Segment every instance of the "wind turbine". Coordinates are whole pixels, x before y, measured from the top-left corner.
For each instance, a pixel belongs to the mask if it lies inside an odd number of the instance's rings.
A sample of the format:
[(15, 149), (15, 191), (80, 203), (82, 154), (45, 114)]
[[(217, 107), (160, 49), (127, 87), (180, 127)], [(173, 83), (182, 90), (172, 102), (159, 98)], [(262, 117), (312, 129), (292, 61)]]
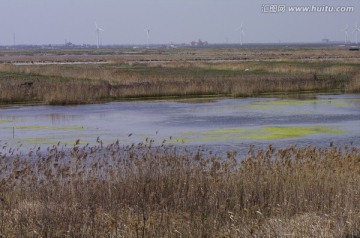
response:
[(146, 31), (147, 41), (147, 45), (149, 48), (150, 31), (150, 29), (144, 29), (145, 33)]
[(97, 34), (97, 47), (99, 50), (100, 42), (100, 32), (105, 30), (101, 29), (103, 28), (98, 27), (97, 23), (95, 21), (95, 26), (96, 30), (95, 30)]
[(240, 31), (240, 45), (242, 46), (243, 45), (243, 41), (244, 31), (243, 24), (242, 22), (240, 27), (236, 29), (236, 31)]
[(360, 31), (360, 27), (356, 21), (356, 23), (354, 31), (356, 35), (356, 46), (358, 43), (358, 34)]
[(345, 40), (345, 44), (347, 44), (348, 40), (348, 29), (349, 31), (348, 27), (349, 28), (347, 24), (344, 30), (343, 28), (343, 30), (345, 35), (345, 39), (343, 40)]

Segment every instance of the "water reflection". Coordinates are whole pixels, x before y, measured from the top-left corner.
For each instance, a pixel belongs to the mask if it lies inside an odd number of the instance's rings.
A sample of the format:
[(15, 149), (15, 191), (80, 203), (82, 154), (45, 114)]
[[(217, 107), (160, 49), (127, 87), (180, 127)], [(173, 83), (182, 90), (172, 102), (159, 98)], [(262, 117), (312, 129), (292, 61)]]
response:
[(85, 118), (85, 116), (74, 115), (70, 115), (59, 113), (52, 113), (48, 115), (43, 115), (38, 118), (40, 118), (45, 116), (49, 116), (51, 120), (51, 124), (54, 125), (60, 125), (67, 122), (69, 123), (73, 121), (78, 119)]

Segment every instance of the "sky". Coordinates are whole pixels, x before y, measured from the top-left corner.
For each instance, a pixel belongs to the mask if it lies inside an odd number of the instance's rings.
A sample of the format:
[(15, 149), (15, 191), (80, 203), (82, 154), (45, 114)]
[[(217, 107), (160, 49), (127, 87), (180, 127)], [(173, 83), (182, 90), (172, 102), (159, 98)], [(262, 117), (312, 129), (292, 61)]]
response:
[[(356, 35), (354, 31), (356, 22), (360, 22), (360, 0), (244, 0), (0, 0), (0, 45), (13, 45), (15, 35), (15, 44), (62, 44), (66, 41), (76, 44), (97, 44), (97, 38), (95, 27), (95, 22), (104, 30), (101, 34), (101, 41), (103, 45), (112, 44), (147, 44), (147, 38), (145, 29), (150, 29), (149, 43), (154, 44), (187, 43), (199, 39), (213, 43), (239, 43), (241, 33), (240, 26), (243, 25), (243, 43), (318, 42), (325, 38), (335, 41), (345, 41), (345, 29), (348, 25), (348, 40), (355, 42)], [(292, 6), (303, 7), (338, 7), (349, 6), (354, 8), (352, 12), (290, 12)]]

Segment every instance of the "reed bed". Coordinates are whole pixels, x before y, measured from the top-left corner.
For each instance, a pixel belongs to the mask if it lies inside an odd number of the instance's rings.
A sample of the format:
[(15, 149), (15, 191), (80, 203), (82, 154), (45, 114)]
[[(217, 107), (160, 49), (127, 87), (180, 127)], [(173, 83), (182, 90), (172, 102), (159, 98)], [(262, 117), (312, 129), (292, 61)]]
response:
[[(148, 97), (159, 97), (178, 96), (182, 97), (212, 95), (217, 95), (237, 97), (246, 96), (254, 96), (264, 93), (320, 92), (339, 91), (349, 93), (360, 91), (358, 80), (360, 60), (356, 53), (341, 49), (233, 49), (141, 49), (135, 50), (131, 49), (117, 50), (106, 49), (98, 50), (66, 50), (62, 51), (50, 50), (26, 51), (0, 51), (0, 103), (33, 102), (41, 102), (49, 104), (65, 104), (90, 103), (105, 100)], [(77, 62), (76, 64), (59, 64)], [(26, 63), (18, 66), (17, 63)]]
[(46, 149), (34, 148), (25, 153), (20, 150), (8, 148), (6, 144), (1, 142), (0, 179), (0, 236), (5, 237), (358, 237), (360, 233), (360, 153), (359, 148), (343, 147), (332, 147), (326, 148), (290, 146), (279, 150), (270, 145), (266, 148), (258, 148), (251, 146), (248, 151), (229, 151), (226, 155), (221, 156), (201, 147), (195, 149), (184, 146), (178, 147), (166, 144), (158, 144), (148, 139), (143, 143), (124, 146), (118, 141), (105, 146), (100, 140), (93, 146), (80, 146), (79, 141), (71, 146), (57, 144)]
[(126, 62), (117, 64), (99, 65), (66, 65), (26, 66), (0, 65), (0, 99), (1, 103), (18, 102), (31, 102), (38, 101), (50, 104), (68, 104), (97, 102), (103, 100), (148, 97), (157, 97), (178, 96), (182, 97), (206, 95), (223, 95), (235, 97), (248, 96), (253, 96), (265, 93), (319, 92), (327, 92), (337, 90), (345, 92), (356, 92), (360, 90), (358, 82), (358, 66), (350, 65), (344, 66), (333, 64), (318, 65), (309, 63), (303, 64), (284, 62), (277, 63), (271, 62), (231, 62), (223, 63), (195, 62), (132, 63)]

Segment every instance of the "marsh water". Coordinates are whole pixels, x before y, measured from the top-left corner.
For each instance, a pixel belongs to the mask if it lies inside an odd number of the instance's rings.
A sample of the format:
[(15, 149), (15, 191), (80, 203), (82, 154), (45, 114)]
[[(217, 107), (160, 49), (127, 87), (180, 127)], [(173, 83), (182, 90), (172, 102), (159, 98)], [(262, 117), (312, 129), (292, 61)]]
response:
[(210, 146), (215, 149), (228, 148), (236, 149), (248, 147), (250, 144), (259, 145), (271, 144), (280, 147), (296, 144), (300, 146), (315, 145), (313, 146), (346, 145), (360, 146), (360, 95), (314, 95), (301, 98), (221, 98), (203, 99), (112, 102), (101, 104), (68, 106), (26, 105), (6, 106), (0, 107), (0, 145), (7, 144), (26, 147), (39, 145), (44, 146), (60, 143), (73, 145), (75, 140), (80, 139), (80, 144), (96, 143), (98, 137), (105, 143), (111, 143), (117, 140), (124, 144), (141, 142), (149, 138), (161, 144), (164, 140), (171, 144), (200, 145)]

